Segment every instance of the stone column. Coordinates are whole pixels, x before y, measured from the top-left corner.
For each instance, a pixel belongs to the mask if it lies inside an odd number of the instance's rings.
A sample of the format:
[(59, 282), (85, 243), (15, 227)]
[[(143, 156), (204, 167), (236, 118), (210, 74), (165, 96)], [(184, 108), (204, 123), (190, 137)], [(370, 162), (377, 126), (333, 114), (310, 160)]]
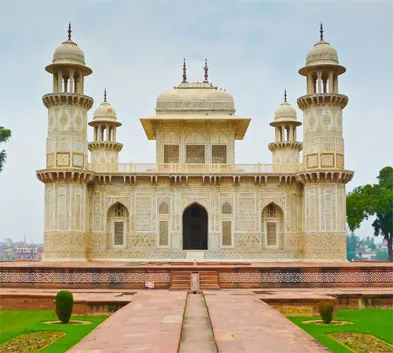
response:
[(60, 93), (63, 91), (63, 86), (62, 88), (63, 83), (63, 79), (61, 71), (60, 70), (57, 74), (57, 92)]
[(319, 70), (317, 73), (317, 83), (318, 89), (317, 93), (322, 93), (322, 74)]
[(309, 94), (310, 95), (315, 93), (314, 91), (314, 87), (312, 73), (308, 73), (307, 78), (307, 94)]
[(334, 93), (338, 93), (338, 76), (336, 75), (334, 75)]
[(329, 72), (329, 93), (333, 93), (333, 72), (331, 72), (333, 71)]

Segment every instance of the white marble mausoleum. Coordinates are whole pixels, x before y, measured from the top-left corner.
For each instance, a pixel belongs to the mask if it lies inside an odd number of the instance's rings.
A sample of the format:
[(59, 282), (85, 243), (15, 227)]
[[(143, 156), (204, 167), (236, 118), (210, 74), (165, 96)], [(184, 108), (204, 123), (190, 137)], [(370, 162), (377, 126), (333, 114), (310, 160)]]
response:
[[(298, 71), (305, 79), (305, 94), (296, 101), (303, 113), (304, 138), (296, 133), (300, 124), (295, 109), (285, 100), (271, 116), (272, 142), (266, 144), (272, 153), (272, 162), (268, 164), (237, 164), (235, 160), (236, 140), (244, 140), (251, 118), (236, 115), (233, 95), (209, 83), (207, 64), (203, 82), (188, 82), (184, 62), (182, 83), (158, 96), (155, 114), (140, 119), (148, 140), (156, 140), (156, 162), (143, 164), (119, 163), (118, 156), (124, 146), (117, 140), (116, 131), (122, 127), (114, 109), (106, 100), (96, 107), (92, 121), (88, 121), (88, 111), (93, 107), (93, 99), (84, 93), (84, 82), (93, 71), (86, 66), (84, 53), (72, 39), (70, 29), (68, 38), (55, 50), (52, 62), (45, 70), (53, 76), (53, 91), (43, 96), (43, 101), (48, 110), (48, 133), (46, 145), (46, 168), (37, 171), (38, 179), (45, 184), (45, 261), (317, 261), (344, 261), (346, 257), (346, 219), (345, 186), (354, 174), (344, 168), (344, 146), (342, 126), (342, 112), (349, 98), (339, 93), (339, 76), (347, 70), (339, 64), (337, 52), (323, 37), (322, 28), (320, 39), (307, 54), (305, 66)], [(87, 140), (87, 128), (94, 131), (94, 141)]]

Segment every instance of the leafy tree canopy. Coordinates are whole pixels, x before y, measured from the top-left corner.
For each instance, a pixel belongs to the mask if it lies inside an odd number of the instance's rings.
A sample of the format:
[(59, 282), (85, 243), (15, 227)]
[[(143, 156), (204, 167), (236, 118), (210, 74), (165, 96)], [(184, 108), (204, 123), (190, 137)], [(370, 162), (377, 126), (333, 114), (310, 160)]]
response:
[(375, 219), (372, 224), (375, 236), (382, 235), (387, 240), (388, 244), (389, 261), (393, 261), (393, 251), (392, 247), (393, 239), (393, 167), (387, 166), (379, 172), (377, 184), (361, 186), (356, 188), (347, 195), (347, 222), (349, 227), (352, 232), (359, 227), (363, 220), (374, 215)]
[[(0, 126), (0, 144), (3, 143), (5, 143), (11, 136), (11, 130), (5, 129), (4, 127)], [(2, 171), (4, 163), (5, 163), (6, 155), (6, 154), (5, 150), (1, 150), (3, 151), (0, 151), (0, 172)]]

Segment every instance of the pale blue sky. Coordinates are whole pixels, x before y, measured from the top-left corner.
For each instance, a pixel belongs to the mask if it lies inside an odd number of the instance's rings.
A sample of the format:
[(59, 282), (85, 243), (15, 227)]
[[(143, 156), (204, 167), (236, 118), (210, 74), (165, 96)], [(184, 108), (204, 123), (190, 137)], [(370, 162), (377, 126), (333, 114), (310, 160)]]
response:
[[(305, 79), (296, 72), (304, 65), (307, 52), (319, 38), (319, 22), (324, 21), (325, 37), (338, 51), (340, 63), (347, 67), (347, 72), (341, 77), (339, 91), (349, 96), (349, 103), (344, 112), (344, 128), (346, 168), (355, 170), (355, 178), (347, 186), (347, 191), (358, 185), (375, 182), (378, 171), (386, 165), (393, 165), (393, 115), (391, 109), (393, 90), (393, 2), (389, 1), (168, 1), (130, 1), (100, 0), (36, 1), (0, 0), (0, 41), (1, 45), (0, 124), (12, 130), (12, 140), (4, 146), (9, 154), (5, 169), (0, 175), (0, 238), (27, 239), (37, 242), (43, 240), (44, 185), (35, 178), (35, 170), (45, 167), (45, 145), (47, 130), (47, 112), (40, 97), (52, 90), (51, 77), (43, 68), (52, 61), (53, 50), (66, 38), (68, 21), (72, 22), (74, 39), (85, 53), (87, 65), (93, 69), (93, 74), (86, 79), (85, 93), (95, 99), (94, 108), (88, 113), (91, 120), (93, 111), (102, 100), (104, 86), (108, 91), (108, 99), (114, 106), (123, 125), (118, 131), (118, 140), (125, 145), (119, 157), (122, 162), (155, 162), (154, 142), (146, 140), (139, 118), (153, 114), (157, 94), (180, 83), (182, 59), (187, 58), (189, 80), (202, 81), (205, 56), (209, 61), (209, 78), (216, 85), (224, 88), (233, 94), (238, 115), (253, 118), (245, 140), (236, 144), (236, 163), (271, 163), (271, 154), (266, 146), (274, 139), (274, 131), (269, 125), (275, 110), (281, 102), (284, 88), (288, 89), (288, 99), (298, 111), (298, 118), (302, 121), (302, 115), (296, 104), (296, 98), (306, 93)], [(369, 223), (360, 228), (360, 235), (372, 235)]]

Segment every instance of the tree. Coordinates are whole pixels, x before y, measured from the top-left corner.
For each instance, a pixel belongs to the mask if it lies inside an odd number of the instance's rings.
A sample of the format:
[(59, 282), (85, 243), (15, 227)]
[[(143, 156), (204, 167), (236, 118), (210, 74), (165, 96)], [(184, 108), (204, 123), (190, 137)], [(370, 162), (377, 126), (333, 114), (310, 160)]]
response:
[[(9, 139), (11, 135), (11, 131), (4, 128), (5, 127), (0, 126), (0, 143), (4, 143)], [(3, 151), (0, 151), (0, 172), (2, 171), (4, 163), (6, 158), (6, 154), (5, 150), (1, 150)]]
[(368, 185), (355, 188), (352, 192), (347, 195), (347, 222), (349, 227), (352, 232), (359, 227), (363, 220), (371, 216), (375, 216), (375, 220), (372, 224), (375, 236), (382, 235), (387, 240), (389, 260), (393, 262), (393, 250), (392, 246), (393, 242), (393, 168), (388, 166), (379, 171), (378, 184)]
[(357, 260), (359, 259), (356, 254), (356, 251), (360, 243), (360, 238), (354, 234), (352, 232), (351, 235), (346, 234), (348, 235), (346, 236), (347, 250), (347, 257), (348, 261)]

